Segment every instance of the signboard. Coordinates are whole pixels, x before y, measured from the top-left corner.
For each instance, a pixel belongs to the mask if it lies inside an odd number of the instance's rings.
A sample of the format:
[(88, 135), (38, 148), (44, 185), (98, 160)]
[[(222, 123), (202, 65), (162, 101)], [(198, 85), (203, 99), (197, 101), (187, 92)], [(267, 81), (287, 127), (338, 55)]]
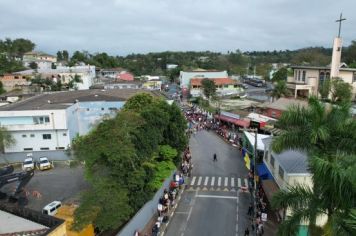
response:
[(266, 222), (267, 220), (267, 213), (262, 213), (261, 216), (262, 221)]

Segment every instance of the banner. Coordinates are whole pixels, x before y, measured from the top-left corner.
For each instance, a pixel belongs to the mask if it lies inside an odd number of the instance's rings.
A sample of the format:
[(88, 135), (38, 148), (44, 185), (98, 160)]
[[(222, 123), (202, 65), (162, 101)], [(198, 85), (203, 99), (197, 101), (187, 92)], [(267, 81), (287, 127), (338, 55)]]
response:
[(250, 161), (250, 159), (247, 152), (246, 151), (244, 158), (245, 164), (247, 169), (250, 170), (251, 166)]

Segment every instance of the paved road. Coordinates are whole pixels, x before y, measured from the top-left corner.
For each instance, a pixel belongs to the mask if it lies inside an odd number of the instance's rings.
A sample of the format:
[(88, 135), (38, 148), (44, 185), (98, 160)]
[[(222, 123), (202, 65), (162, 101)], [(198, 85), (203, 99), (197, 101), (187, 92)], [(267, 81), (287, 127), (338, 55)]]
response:
[[(191, 138), (190, 143), (194, 167), (191, 177), (183, 194), (180, 202), (165, 234), (169, 236), (193, 236), (200, 235), (209, 236), (224, 235), (229, 236), (242, 235), (247, 223), (246, 215), (249, 199), (249, 194), (237, 191), (239, 187), (244, 186), (247, 172), (242, 159), (238, 150), (225, 142), (211, 131), (201, 131)], [(213, 158), (213, 153), (217, 154), (218, 161), (214, 163)]]

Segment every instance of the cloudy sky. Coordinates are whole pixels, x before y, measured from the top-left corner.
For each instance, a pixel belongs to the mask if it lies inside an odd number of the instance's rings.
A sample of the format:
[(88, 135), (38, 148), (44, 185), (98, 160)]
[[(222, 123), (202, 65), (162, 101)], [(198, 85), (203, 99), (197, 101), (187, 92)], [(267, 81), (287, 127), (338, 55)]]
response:
[(295, 49), (311, 46), (320, 46), (331, 47), (333, 38), (337, 34), (338, 26), (335, 22), (341, 11), (347, 19), (343, 24), (342, 33), (344, 40), (344, 46), (350, 44), (351, 40), (356, 40), (356, 0), (350, 0), (176, 0), (0, 0), (0, 39), (7, 37), (14, 38), (21, 37), (30, 39), (37, 44), (37, 50), (54, 53), (58, 50), (66, 49), (70, 51), (79, 50), (86, 50), (92, 53), (105, 51), (112, 55), (125, 55), (131, 53), (138, 53), (155, 52), (169, 50), (173, 51), (202, 50), (225, 52), (238, 49), (245, 51), (250, 50), (272, 50)]

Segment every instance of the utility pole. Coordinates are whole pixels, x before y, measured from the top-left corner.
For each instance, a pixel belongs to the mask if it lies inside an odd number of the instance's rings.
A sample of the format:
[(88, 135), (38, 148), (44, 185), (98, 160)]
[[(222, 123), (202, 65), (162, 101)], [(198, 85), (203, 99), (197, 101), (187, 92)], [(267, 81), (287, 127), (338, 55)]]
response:
[[(254, 205), (253, 203), (254, 209), (254, 215), (255, 221), (257, 214), (257, 202), (256, 204), (257, 198), (257, 189), (256, 172), (256, 168), (257, 160), (256, 162), (257, 154), (257, 140), (258, 130), (256, 127), (254, 130), (255, 136), (254, 153), (254, 162), (253, 160), (254, 166), (253, 172), (254, 182)], [(257, 235), (257, 226), (255, 225), (254, 235)]]

